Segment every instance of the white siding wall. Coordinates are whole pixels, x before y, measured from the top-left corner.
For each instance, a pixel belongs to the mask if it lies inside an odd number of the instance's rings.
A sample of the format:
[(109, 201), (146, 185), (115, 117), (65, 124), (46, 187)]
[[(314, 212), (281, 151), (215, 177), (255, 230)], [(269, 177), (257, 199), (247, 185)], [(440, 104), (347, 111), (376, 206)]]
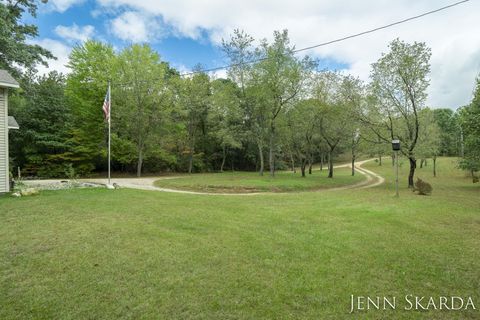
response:
[(9, 176), (8, 171), (8, 122), (7, 99), (7, 89), (3, 88), (0, 88), (0, 193), (7, 192), (9, 191), (9, 185), (8, 180)]

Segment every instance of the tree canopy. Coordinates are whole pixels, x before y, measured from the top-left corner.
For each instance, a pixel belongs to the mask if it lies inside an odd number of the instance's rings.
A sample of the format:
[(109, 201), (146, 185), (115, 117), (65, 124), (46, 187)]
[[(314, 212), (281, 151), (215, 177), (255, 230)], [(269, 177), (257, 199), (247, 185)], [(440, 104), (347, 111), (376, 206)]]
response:
[(35, 69), (35, 66), (39, 63), (47, 65), (46, 59), (51, 59), (55, 57), (46, 49), (36, 44), (29, 43), (28, 40), (32, 39), (38, 36), (38, 29), (36, 25), (23, 23), (22, 18), (24, 13), (28, 12), (31, 16), (36, 17), (37, 7), (37, 2), (33, 0), (6, 0), (0, 2), (0, 69), (7, 69), (17, 77), (22, 73), (20, 68), (31, 69)]
[(192, 75), (182, 76), (148, 45), (132, 44), (118, 51), (106, 43), (90, 40), (73, 47), (68, 64), (70, 71), (66, 76), (55, 73), (40, 77), (32, 70), (27, 78), (31, 79), (11, 100), (11, 113), (17, 117), (24, 131), (13, 135), (13, 166), (20, 166), (27, 174), (43, 176), (63, 176), (72, 170), (81, 175), (106, 170), (107, 126), (103, 118), (102, 107), (109, 81), (112, 89), (112, 167), (114, 171), (134, 172), (139, 176), (145, 172), (172, 171), (196, 172), (222, 171), (226, 169), (255, 170), (261, 174), (267, 169), (273, 177), (275, 170), (300, 167), (301, 175), (307, 179), (315, 162), (328, 163), (329, 177), (334, 177), (333, 160), (339, 156), (349, 157), (354, 165), (359, 152), (373, 156), (391, 155), (391, 139), (401, 139), (403, 153), (409, 160), (412, 169), (409, 184), (412, 180), (417, 160), (440, 155), (454, 155), (466, 150), (462, 166), (477, 170), (476, 116), (478, 108), (478, 90), (472, 103), (456, 113), (448, 109), (428, 109), (425, 104), (428, 82), (430, 50), (422, 43), (410, 44), (397, 39), (390, 44), (388, 52), (372, 65), (371, 82), (365, 83), (343, 72), (319, 70), (316, 61), (308, 56), (300, 57), (295, 54), (286, 31), (275, 32), (272, 41), (262, 40), (257, 42), (245, 32), (236, 30), (230, 39), (223, 41), (223, 49), (231, 64), (226, 78), (220, 78), (202, 71), (199, 66)]

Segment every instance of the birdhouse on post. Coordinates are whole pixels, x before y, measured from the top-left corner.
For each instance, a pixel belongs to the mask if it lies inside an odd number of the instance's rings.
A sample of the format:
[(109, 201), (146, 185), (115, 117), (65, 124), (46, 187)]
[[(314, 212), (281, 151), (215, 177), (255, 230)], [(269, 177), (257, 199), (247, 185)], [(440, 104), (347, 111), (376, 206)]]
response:
[(400, 149), (400, 140), (392, 140), (392, 147), (393, 151), (399, 151)]

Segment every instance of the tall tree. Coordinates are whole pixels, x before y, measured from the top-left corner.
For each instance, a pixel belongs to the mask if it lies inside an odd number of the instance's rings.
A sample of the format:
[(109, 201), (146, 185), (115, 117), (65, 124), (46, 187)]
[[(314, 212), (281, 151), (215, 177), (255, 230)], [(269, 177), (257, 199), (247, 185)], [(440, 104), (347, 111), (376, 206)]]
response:
[(408, 178), (408, 187), (414, 188), (414, 177), (417, 161), (415, 150), (418, 141), (420, 126), (419, 112), (424, 109), (429, 81), (427, 77), (430, 71), (430, 62), (431, 50), (423, 43), (414, 42), (412, 45), (397, 39), (390, 43), (389, 47), (390, 51), (373, 64), (371, 75), (373, 92), (376, 98), (375, 108), (380, 117), (380, 123), (373, 123), (372, 127), (383, 128), (387, 129), (388, 135), (378, 135), (383, 141), (388, 142), (393, 139), (399, 139), (401, 143), (401, 152), (409, 159), (410, 167)]
[(22, 130), (12, 132), (12, 155), (15, 160), (15, 165), (23, 168), (25, 174), (47, 177), (64, 177), (68, 162), (62, 155), (70, 148), (67, 142), (70, 118), (70, 110), (67, 105), (64, 94), (65, 86), (65, 77), (57, 72), (52, 72), (47, 75), (33, 78), (31, 82), (24, 81), (21, 94), (12, 99), (10, 106), (11, 111), (21, 125)]
[(290, 144), (289, 148), (293, 151), (294, 155), (298, 160), (300, 164), (301, 172), (302, 177), (306, 177), (306, 167), (309, 162), (311, 162), (311, 158), (315, 147), (315, 136), (317, 129), (317, 116), (319, 109), (319, 105), (317, 101), (313, 99), (301, 100), (292, 108), (287, 111), (287, 127), (291, 139), (284, 139)]
[(328, 159), (329, 178), (333, 178), (333, 158), (339, 146), (346, 141), (352, 140), (354, 132), (357, 128), (353, 118), (354, 105), (351, 101), (346, 86), (350, 85), (345, 77), (335, 72), (323, 72), (317, 75), (315, 86), (313, 92), (315, 98), (320, 105), (319, 118), (319, 131), (322, 138), (327, 145)]
[(263, 105), (266, 111), (268, 136), (269, 154), (269, 163), (270, 175), (274, 177), (275, 167), (275, 151), (277, 146), (276, 135), (276, 119), (281, 116), (287, 106), (295, 102), (315, 65), (315, 64), (308, 56), (301, 60), (294, 56), (294, 46), (291, 47), (287, 29), (281, 32), (275, 31), (273, 43), (269, 44), (266, 40), (263, 40), (260, 47), (260, 55), (264, 58), (255, 65), (254, 76), (256, 80), (256, 84), (259, 88), (259, 103)]
[(440, 140), (439, 155), (446, 156), (457, 156), (459, 153), (460, 127), (457, 116), (453, 110), (446, 108), (439, 108), (433, 110), (434, 120), (438, 126), (440, 130)]
[[(115, 54), (112, 47), (97, 41), (90, 40), (73, 48), (69, 58), (68, 66), (71, 71), (67, 78), (65, 94), (72, 111), (72, 122), (69, 143), (72, 149), (65, 155), (74, 165), (75, 169), (81, 173), (86, 173), (105, 163), (106, 155), (106, 128), (102, 111), (102, 106), (107, 89), (109, 80), (113, 79), (115, 64)], [(115, 108), (115, 96), (116, 84), (113, 82), (113, 108)]]
[(480, 171), (480, 77), (476, 79), (476, 87), (472, 101), (468, 106), (464, 107), (460, 110), (460, 119), (462, 130), (464, 137), (465, 150), (464, 155), (460, 163), (460, 167), (471, 172), (472, 177), (474, 182), (479, 180), (475, 176), (475, 172)]
[(361, 141), (361, 132), (360, 128), (361, 124), (359, 120), (355, 115), (362, 111), (365, 100), (365, 88), (362, 82), (357, 78), (350, 76), (343, 76), (339, 94), (346, 109), (351, 112), (351, 116), (348, 122), (349, 126), (345, 129), (348, 131), (349, 136), (347, 140), (347, 145), (351, 152), (351, 172), (353, 177), (355, 173), (355, 163), (359, 146)]
[(172, 105), (172, 89), (168, 86), (172, 74), (167, 63), (161, 61), (159, 55), (148, 45), (142, 45), (134, 44), (124, 49), (118, 56), (118, 72), (119, 76), (117, 110), (112, 116), (116, 127), (115, 131), (117, 135), (125, 137), (135, 144), (137, 156), (137, 177), (141, 176), (145, 157), (152, 148), (160, 143), (162, 124), (167, 122)]
[(222, 158), (220, 168), (220, 172), (223, 172), (227, 156), (229, 149), (237, 149), (241, 147), (242, 143), (242, 111), (240, 107), (239, 90), (235, 83), (229, 80), (221, 79), (212, 81), (211, 110), (208, 115), (209, 121), (212, 125), (213, 129), (213, 135), (220, 146), (222, 150)]
[(240, 89), (239, 102), (244, 114), (244, 122), (245, 130), (249, 139), (256, 145), (258, 152), (259, 174), (263, 175), (265, 166), (264, 153), (266, 134), (266, 122), (265, 105), (260, 103), (258, 98), (260, 91), (255, 85), (254, 71), (253, 64), (260, 54), (259, 50), (255, 50), (253, 45), (254, 39), (249, 35), (243, 31), (234, 29), (234, 33), (228, 41), (222, 40), (223, 50), (229, 58), (231, 67), (228, 70), (228, 75), (230, 79), (238, 85)]
[(425, 163), (427, 158), (432, 158), (433, 162), (433, 176), (436, 177), (436, 159), (440, 152), (441, 148), (441, 132), (439, 127), (435, 119), (435, 110), (431, 110), (430, 108), (425, 108), (419, 112), (420, 126), (418, 142), (416, 149), (417, 156)]
[(47, 50), (38, 45), (29, 43), (29, 40), (38, 36), (38, 29), (36, 25), (23, 23), (22, 18), (24, 13), (28, 12), (31, 16), (36, 17), (37, 7), (37, 1), (31, 0), (6, 0), (0, 2), (0, 69), (6, 69), (18, 76), (21, 72), (20, 68), (33, 69), (38, 62), (47, 65), (46, 59), (51, 59), (55, 57)]
[(192, 76), (193, 77), (183, 79), (180, 84), (179, 99), (179, 106), (182, 108), (184, 117), (183, 119), (186, 130), (187, 149), (186, 152), (188, 156), (188, 172), (193, 173), (194, 157), (196, 149), (196, 144), (200, 135), (206, 128), (207, 119), (211, 100), (211, 81), (206, 73), (199, 72)]

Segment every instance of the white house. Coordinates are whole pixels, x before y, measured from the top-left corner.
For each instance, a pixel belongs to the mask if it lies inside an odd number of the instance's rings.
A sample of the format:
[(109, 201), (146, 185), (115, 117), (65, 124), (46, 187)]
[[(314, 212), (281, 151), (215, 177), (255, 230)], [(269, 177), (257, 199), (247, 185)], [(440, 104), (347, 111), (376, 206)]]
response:
[(13, 117), (8, 117), (8, 92), (9, 88), (20, 88), (18, 83), (6, 70), (0, 70), (0, 193), (9, 192), (10, 185), (9, 182), (9, 163), (8, 140), (8, 129), (18, 129), (18, 125)]

